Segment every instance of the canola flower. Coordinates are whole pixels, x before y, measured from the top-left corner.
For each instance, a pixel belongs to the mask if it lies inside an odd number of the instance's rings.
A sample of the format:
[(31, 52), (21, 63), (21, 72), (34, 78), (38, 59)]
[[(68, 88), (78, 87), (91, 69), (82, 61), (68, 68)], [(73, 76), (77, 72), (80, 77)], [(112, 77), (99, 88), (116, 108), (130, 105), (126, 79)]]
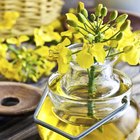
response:
[(4, 38), (0, 37), (0, 65), (1, 63), (0, 70), (0, 74), (4, 76), (6, 78), (10, 80), (13, 80), (25, 82), (32, 81), (36, 82), (43, 76), (45, 76), (51, 74), (52, 69), (56, 66), (56, 60), (50, 61), (49, 58), (49, 47), (44, 44), (53, 41), (58, 42), (61, 40), (61, 36), (58, 32), (54, 31), (57, 27), (60, 27), (60, 22), (59, 20), (57, 21), (53, 21), (55, 22), (47, 26), (43, 26), (39, 28), (36, 28), (34, 32), (34, 39), (36, 46), (32, 45), (29, 43), (30, 39), (30, 37), (26, 35), (23, 35), (15, 37)]
[(18, 12), (14, 11), (6, 11), (8, 12), (4, 12), (3, 17), (1, 22), (0, 20), (0, 30), (8, 30), (12, 29), (12, 28), (16, 23), (16, 22), (18, 19), (20, 15)]
[[(57, 20), (50, 24), (46, 26), (42, 26), (34, 30), (33, 40), (36, 45), (33, 47), (29, 45), (28, 46), (24, 45), (24, 42), (30, 41), (30, 37), (23, 35), (16, 37), (7, 38), (7, 39), (0, 37), (0, 58), (4, 59), (14, 67), (17, 67), (16, 72), (20, 78), (15, 78), (15, 80), (20, 81), (25, 81), (32, 80), (36, 82), (41, 76), (50, 74), (52, 69), (58, 64), (58, 72), (61, 74), (65, 74), (69, 70), (71, 61), (75, 61), (83, 68), (88, 70), (90, 79), (91, 68), (94, 63), (103, 63), (106, 59), (115, 57), (117, 55), (121, 61), (127, 62), (132, 65), (137, 65), (140, 61), (140, 53), (139, 32), (132, 32), (131, 26), (131, 22), (127, 19), (128, 15), (127, 14), (123, 14), (119, 16), (116, 10), (111, 12), (109, 16), (109, 20), (104, 23), (104, 19), (108, 13), (107, 8), (100, 4), (97, 7), (94, 13), (88, 13), (84, 6), (84, 3), (80, 2), (79, 3), (77, 10), (71, 10), (72, 12), (66, 14), (67, 20), (68, 29), (60, 33), (55, 29), (62, 29), (61, 21)], [(76, 52), (72, 52), (68, 47), (66, 47), (73, 43), (82, 43), (83, 45), (80, 51)], [(13, 20), (11, 22), (13, 26), (19, 16), (17, 13), (13, 13)], [(10, 13), (6, 13), (4, 17), (3, 23), (9, 20)], [(0, 73), (6, 77), (7, 73), (1, 72)], [(72, 54), (76, 56), (75, 60), (73, 60)], [(14, 79), (14, 74), (13, 77), (7, 76), (10, 79)]]
[[(81, 67), (86, 68), (90, 68), (91, 64), (92, 66), (94, 62), (99, 62), (103, 63), (107, 57), (112, 57), (116, 55), (120, 56), (120, 59), (132, 65), (135, 65), (139, 63), (140, 56), (139, 51), (140, 53), (138, 39), (139, 37), (137, 33), (131, 31), (131, 29), (130, 20), (127, 20), (128, 15), (127, 14), (123, 14), (119, 16), (117, 11), (114, 11), (110, 14), (108, 23), (107, 21), (105, 24), (103, 20), (105, 16), (106, 18), (107, 12), (107, 8), (101, 4), (100, 3), (96, 9), (95, 13), (92, 13), (89, 15), (82, 2), (80, 2), (77, 9), (77, 14), (70, 13), (66, 14), (67, 18), (67, 23), (68, 23), (70, 27), (68, 31), (61, 33), (62, 35), (66, 36), (66, 33), (71, 39), (71, 34), (75, 34), (77, 31), (77, 34), (81, 33), (81, 36), (79, 36), (79, 39), (82, 39), (83, 46), (82, 50), (78, 53), (77, 54), (77, 62)], [(99, 59), (96, 51), (100, 52), (100, 57), (102, 57), (102, 61)], [(86, 63), (80, 59), (82, 59), (82, 55), (86, 57), (84, 57), (87, 61), (87, 63)], [(86, 47), (87, 45), (87, 49), (85, 49)]]
[[(76, 42), (80, 42), (83, 44), (81, 48), (82, 49), (75, 52), (74, 53), (76, 58), (75, 59), (76, 63), (81, 67), (87, 70), (88, 80), (88, 86), (87, 84), (88, 90), (89, 98), (93, 98), (94, 94), (96, 94), (96, 86), (94, 75), (95, 68), (94, 67), (94, 63), (99, 64), (103, 63), (108, 59), (112, 59), (117, 56), (119, 60), (126, 62), (131, 65), (135, 65), (139, 64), (140, 60), (140, 51), (139, 36), (139, 32), (132, 32), (131, 25), (131, 21), (127, 19), (129, 15), (125, 14), (119, 15), (117, 11), (113, 11), (109, 14), (109, 18), (107, 22), (104, 22), (104, 18), (107, 16), (108, 12), (107, 8), (100, 4), (97, 6), (94, 13), (88, 13), (84, 6), (84, 3), (80, 2), (77, 8), (77, 12), (69, 13), (66, 14), (68, 27), (68, 30), (61, 33), (62, 36), (71, 39), (72, 43), (76, 41)], [(93, 117), (93, 114), (92, 105), (89, 101), (88, 106), (88, 116)], [(62, 64), (57, 64), (60, 65)]]

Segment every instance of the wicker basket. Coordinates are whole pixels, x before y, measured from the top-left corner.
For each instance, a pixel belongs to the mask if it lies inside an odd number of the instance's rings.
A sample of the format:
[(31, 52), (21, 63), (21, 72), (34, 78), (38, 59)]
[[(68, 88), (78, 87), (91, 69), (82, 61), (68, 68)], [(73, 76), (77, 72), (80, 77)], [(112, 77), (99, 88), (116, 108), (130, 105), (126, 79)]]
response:
[(20, 13), (20, 18), (18, 18), (18, 19), (12, 30), (12, 31), (5, 31), (7, 30), (0, 31), (1, 32), (0, 34), (6, 35), (10, 33), (10, 32), (14, 35), (18, 35), (23, 34), (31, 35), (33, 33), (33, 29), (36, 27), (38, 27), (41, 25), (48, 24), (59, 16), (64, 2), (62, 1), (64, 0), (0, 0), (0, 20), (2, 20), (3, 14), (6, 11), (16, 11)]

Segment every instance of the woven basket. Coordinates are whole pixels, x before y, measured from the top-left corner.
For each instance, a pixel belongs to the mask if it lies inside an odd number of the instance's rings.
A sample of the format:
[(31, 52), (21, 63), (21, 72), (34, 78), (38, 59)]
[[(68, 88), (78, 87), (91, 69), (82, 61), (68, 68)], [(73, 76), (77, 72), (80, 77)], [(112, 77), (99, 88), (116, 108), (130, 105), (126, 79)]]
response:
[(18, 35), (23, 34), (29, 35), (33, 34), (33, 29), (42, 25), (48, 24), (59, 16), (64, 2), (62, 1), (64, 0), (0, 0), (0, 20), (2, 20), (3, 14), (6, 11), (15, 11), (19, 12), (20, 16), (17, 21), (12, 30), (13, 31), (10, 31), (2, 30), (0, 34), (7, 35), (11, 32), (10, 34), (14, 35)]

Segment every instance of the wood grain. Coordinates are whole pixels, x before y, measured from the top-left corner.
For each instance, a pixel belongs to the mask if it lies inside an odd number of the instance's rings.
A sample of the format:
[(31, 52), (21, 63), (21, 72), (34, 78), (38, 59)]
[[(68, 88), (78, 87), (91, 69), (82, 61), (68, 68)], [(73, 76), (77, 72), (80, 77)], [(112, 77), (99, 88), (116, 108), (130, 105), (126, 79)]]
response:
[(14, 82), (0, 82), (0, 115), (13, 115), (24, 114), (29, 112), (35, 110), (36, 107), (40, 99), (41, 95), (41, 91), (40, 89), (26, 84)]

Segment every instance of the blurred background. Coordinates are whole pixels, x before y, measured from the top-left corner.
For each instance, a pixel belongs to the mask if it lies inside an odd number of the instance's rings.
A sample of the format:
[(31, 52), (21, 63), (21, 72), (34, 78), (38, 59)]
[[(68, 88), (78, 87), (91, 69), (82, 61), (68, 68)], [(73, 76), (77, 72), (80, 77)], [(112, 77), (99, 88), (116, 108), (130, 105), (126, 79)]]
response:
[(79, 1), (83, 1), (85, 3), (86, 7), (91, 7), (96, 5), (100, 3), (102, 3), (109, 8), (124, 10), (140, 14), (140, 1), (138, 0), (63, 0), (65, 1), (65, 5), (64, 6), (63, 11), (67, 11), (68, 9), (68, 8), (72, 7), (76, 7), (76, 6)]

